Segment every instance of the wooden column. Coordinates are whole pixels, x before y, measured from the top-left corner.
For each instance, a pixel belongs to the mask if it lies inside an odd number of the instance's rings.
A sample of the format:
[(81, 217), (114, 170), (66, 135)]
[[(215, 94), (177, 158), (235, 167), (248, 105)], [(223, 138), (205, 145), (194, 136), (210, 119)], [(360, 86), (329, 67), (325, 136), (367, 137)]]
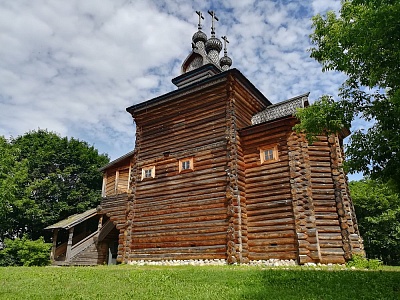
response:
[(321, 255), (318, 236), (318, 231), (316, 227), (316, 223), (315, 212), (312, 195), (311, 174), (311, 170), (308, 149), (308, 144), (303, 135), (299, 135), (292, 133), (288, 139), (288, 148), (290, 172), (291, 191), (293, 200), (293, 206), (298, 246), (298, 261), (300, 265), (309, 262), (318, 263), (321, 259)]
[(71, 253), (72, 243), (74, 228), (75, 227), (73, 227), (69, 229), (69, 233), (67, 245), (66, 256), (66, 261), (69, 261)]
[(107, 184), (107, 174), (106, 171), (103, 175), (102, 193), (102, 197), (106, 197), (107, 195), (106, 196)]
[(50, 260), (53, 262), (55, 260), (55, 256), (57, 245), (58, 229), (57, 227), (53, 232), (52, 249), (50, 257)]
[(101, 215), (99, 219), (98, 226), (98, 231), (100, 231), (102, 227), (103, 217), (103, 215)]

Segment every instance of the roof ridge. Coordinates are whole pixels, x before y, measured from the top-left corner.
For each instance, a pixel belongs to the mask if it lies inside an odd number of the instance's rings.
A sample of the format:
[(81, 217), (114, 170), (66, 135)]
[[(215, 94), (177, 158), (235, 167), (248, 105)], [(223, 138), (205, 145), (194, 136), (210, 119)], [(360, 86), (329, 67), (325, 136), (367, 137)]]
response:
[(308, 97), (310, 93), (311, 92), (308, 92), (303, 94), (287, 99), (288, 100), (284, 100), (280, 102), (272, 104), (265, 109), (271, 108), (277, 106), (283, 105), (295, 100), (300, 99), (306, 97)]

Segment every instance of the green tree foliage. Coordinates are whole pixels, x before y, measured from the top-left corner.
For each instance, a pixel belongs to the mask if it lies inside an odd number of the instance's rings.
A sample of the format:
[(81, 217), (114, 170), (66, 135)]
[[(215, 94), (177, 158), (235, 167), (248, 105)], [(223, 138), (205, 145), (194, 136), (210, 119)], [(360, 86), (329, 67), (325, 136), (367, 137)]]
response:
[(25, 234), (22, 238), (10, 239), (5, 239), (3, 247), (0, 251), (0, 266), (44, 266), (50, 264), (49, 252), (51, 245), (50, 243), (45, 243), (43, 236), (36, 240), (30, 240)]
[(377, 258), (381, 260), (386, 264), (395, 265), (400, 265), (400, 195), (394, 191), (390, 185), (371, 180), (361, 180), (363, 181), (350, 182), (350, 189), (356, 211), (360, 232), (364, 240), (364, 245), (368, 258)]
[[(391, 180), (400, 188), (400, 126), (400, 0), (344, 0), (338, 17), (334, 12), (328, 12), (325, 16), (317, 15), (313, 17), (313, 27), (311, 56), (321, 63), (324, 71), (333, 70), (345, 73), (348, 77), (340, 89), (340, 100), (336, 102), (327, 100), (326, 96), (315, 103), (313, 108), (300, 110), (297, 115), (302, 122), (296, 129), (300, 131), (306, 131), (309, 136), (314, 136), (325, 130), (329, 132), (337, 132), (339, 128), (348, 126), (355, 117), (359, 117), (373, 124), (369, 129), (356, 131), (351, 137), (347, 149), (349, 172), (361, 172), (372, 178), (382, 178), (386, 181)], [(311, 122), (315, 116), (321, 122)]]
[(25, 188), (28, 181), (28, 172), (27, 161), (23, 159), (19, 159), (20, 155), (20, 151), (12, 146), (4, 137), (0, 137), (0, 244), (6, 236), (10, 237), (14, 236), (15, 230), (19, 225), (16, 218), (21, 208), (29, 205), (29, 200)]
[[(315, 141), (315, 136), (321, 132), (321, 129), (325, 129), (332, 133), (340, 132), (344, 128), (349, 128), (351, 123), (352, 117), (344, 107), (342, 107), (342, 103), (334, 101), (332, 97), (324, 95), (311, 106), (306, 109), (299, 110), (297, 114), (301, 121), (301, 123), (295, 125), (294, 129), (298, 131), (305, 131), (307, 140), (311, 143)], [(307, 130), (312, 129), (314, 130)]]
[(0, 171), (0, 206), (5, 209), (1, 213), (4, 218), (0, 224), (0, 241), (6, 238), (22, 237), (25, 233), (29, 239), (36, 239), (45, 234), (43, 228), (72, 214), (82, 212), (98, 204), (102, 182), (101, 174), (98, 169), (109, 161), (107, 155), (100, 155), (96, 149), (85, 142), (74, 139), (63, 138), (54, 133), (43, 130), (38, 130), (27, 133), (8, 142), (4, 138), (0, 138), (0, 148), (6, 150), (0, 157), (2, 167)]

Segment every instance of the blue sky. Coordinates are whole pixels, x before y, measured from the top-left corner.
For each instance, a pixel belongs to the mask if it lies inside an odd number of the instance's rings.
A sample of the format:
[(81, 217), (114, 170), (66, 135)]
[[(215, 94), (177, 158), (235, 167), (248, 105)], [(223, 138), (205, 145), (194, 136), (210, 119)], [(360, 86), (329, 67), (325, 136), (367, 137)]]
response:
[[(228, 53), (233, 60), (233, 67), (239, 69), (273, 103), (310, 91), (311, 103), (324, 94), (336, 95), (338, 88), (345, 78), (342, 74), (332, 72), (322, 73), (320, 65), (309, 57), (311, 22), (312, 15), (340, 9), (340, 0), (289, 1), (285, 0), (268, 1), (242, 0), (233, 1), (133, 0), (67, 0), (22, 0), (18, 1), (0, 1), (0, 135), (7, 137), (21, 135), (30, 130), (41, 128), (86, 141), (114, 159), (134, 149), (134, 125), (125, 108), (176, 89), (170, 80), (180, 74), (180, 65), (191, 50), (191, 37), (197, 29), (197, 19), (196, 10), (200, 10), (207, 16), (202, 30), (210, 36), (210, 19), (206, 13), (210, 9), (215, 11), (219, 19), (216, 25), (216, 35), (220, 37), (225, 35), (229, 38)], [(355, 123), (353, 128), (359, 128), (363, 123)]]

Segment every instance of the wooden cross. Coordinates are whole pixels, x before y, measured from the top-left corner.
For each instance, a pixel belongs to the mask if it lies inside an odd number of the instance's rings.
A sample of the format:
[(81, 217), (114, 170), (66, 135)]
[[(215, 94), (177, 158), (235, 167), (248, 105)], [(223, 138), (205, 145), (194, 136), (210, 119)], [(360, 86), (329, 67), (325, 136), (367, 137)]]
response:
[(229, 42), (226, 36), (225, 36), (220, 37), (224, 40), (224, 53), (226, 56), (227, 52), (227, 43), (229, 43)]
[(219, 20), (215, 14), (215, 12), (213, 11), (208, 10), (208, 13), (212, 16), (212, 20), (211, 33), (214, 37), (215, 33), (214, 20), (219, 21)]
[(201, 23), (201, 19), (205, 20), (204, 19), (204, 17), (202, 13), (200, 12), (202, 11), (196, 11), (196, 15), (197, 13), (199, 17), (198, 30), (201, 30), (202, 28)]

